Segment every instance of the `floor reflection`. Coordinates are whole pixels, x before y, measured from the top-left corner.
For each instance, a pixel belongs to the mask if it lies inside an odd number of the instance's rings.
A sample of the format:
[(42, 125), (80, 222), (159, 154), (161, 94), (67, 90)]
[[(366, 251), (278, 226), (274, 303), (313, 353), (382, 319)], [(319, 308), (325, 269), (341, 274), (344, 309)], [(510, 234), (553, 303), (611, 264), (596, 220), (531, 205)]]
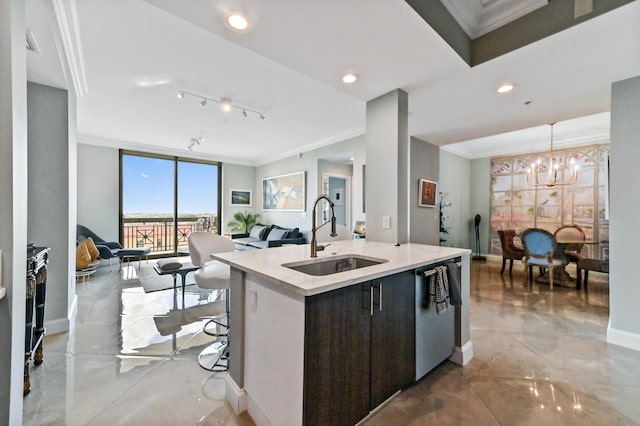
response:
[[(523, 269), (517, 262), (511, 274), (499, 275), (500, 262), (472, 263), (470, 320), (474, 357), (463, 369), (446, 361), (417, 384), (404, 391), (367, 420), (366, 424), (637, 424), (640, 417), (640, 353), (605, 343), (608, 320), (608, 274), (590, 274), (589, 292), (559, 286), (550, 291), (548, 285), (526, 282)], [(145, 261), (122, 272), (103, 267), (86, 283), (77, 285), (78, 313), (71, 332), (45, 337), (45, 362), (32, 370), (32, 391), (24, 400), (24, 425), (81, 425), (156, 424), (244, 425), (253, 423), (247, 415), (237, 416), (224, 400), (224, 373), (211, 373), (198, 367), (197, 354), (215, 339), (202, 333), (202, 327), (209, 316), (224, 312), (224, 292), (203, 290), (193, 285), (173, 290), (171, 276), (159, 277)], [(150, 287), (148, 280), (155, 276), (168, 280)], [(166, 290), (148, 291), (167, 286)]]

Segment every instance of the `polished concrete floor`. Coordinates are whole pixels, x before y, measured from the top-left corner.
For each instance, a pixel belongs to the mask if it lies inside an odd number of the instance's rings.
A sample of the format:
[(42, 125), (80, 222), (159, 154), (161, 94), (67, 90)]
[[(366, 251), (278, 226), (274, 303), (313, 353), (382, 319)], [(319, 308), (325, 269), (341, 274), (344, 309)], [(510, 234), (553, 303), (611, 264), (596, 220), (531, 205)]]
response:
[[(557, 286), (551, 292), (545, 284), (525, 284), (522, 266), (516, 265), (511, 276), (499, 274), (500, 263), (473, 263), (470, 316), (474, 357), (464, 369), (447, 361), (414, 386), (406, 390), (365, 421), (367, 425), (513, 425), (523, 424), (630, 425), (640, 423), (640, 353), (606, 343), (608, 316), (608, 275), (591, 273), (588, 292)], [(111, 272), (104, 266), (88, 282), (77, 285), (78, 313), (72, 332), (45, 338), (45, 363), (32, 369), (32, 392), (24, 398), (24, 425), (238, 425), (253, 424), (248, 415), (236, 416), (224, 401), (224, 373), (211, 373), (200, 368), (196, 361), (197, 353), (213, 340), (200, 331), (207, 316), (225, 309), (218, 293), (187, 286), (183, 303), (181, 291), (165, 290), (145, 293), (145, 284), (158, 278), (144, 261), (140, 268)]]

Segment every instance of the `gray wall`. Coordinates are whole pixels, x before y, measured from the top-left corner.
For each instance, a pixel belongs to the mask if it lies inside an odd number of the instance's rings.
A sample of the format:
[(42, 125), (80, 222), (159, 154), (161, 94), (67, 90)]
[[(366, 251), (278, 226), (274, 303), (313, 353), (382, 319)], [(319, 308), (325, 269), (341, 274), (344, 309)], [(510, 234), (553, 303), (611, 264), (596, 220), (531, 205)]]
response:
[[(70, 216), (75, 223), (76, 192), (70, 192), (75, 186), (76, 175), (75, 146), (69, 139), (69, 133), (75, 134), (75, 128), (70, 128), (70, 116), (75, 118), (75, 108), (70, 109), (68, 91), (33, 83), (28, 83), (28, 240), (42, 246), (47, 246), (51, 248), (48, 272), (45, 318), (48, 334), (69, 330), (68, 318), (75, 295), (75, 269), (69, 267), (75, 263), (75, 237), (75, 228), (70, 230)], [(73, 153), (72, 163), (70, 160), (70, 152)]]
[[(321, 183), (318, 170), (342, 173), (350, 168), (331, 166), (326, 161), (320, 162), (325, 166), (318, 166), (321, 159), (342, 158), (354, 157), (353, 163), (351, 221), (364, 220), (361, 191), (362, 185), (362, 166), (364, 162), (366, 149), (364, 136), (359, 136), (303, 153), (302, 158), (295, 156), (257, 167), (239, 165), (224, 163), (222, 167), (222, 228), (224, 232), (230, 231), (226, 225), (237, 211), (250, 211), (261, 214), (260, 220), (264, 223), (298, 227), (302, 230), (310, 230), (311, 217), (301, 212), (262, 212), (262, 178), (303, 170), (307, 171), (307, 210), (309, 214), (313, 202), (318, 194)], [(79, 223), (87, 226), (103, 238), (118, 240), (118, 166), (118, 149), (79, 143), (77, 147), (78, 180), (77, 199), (78, 210), (77, 219)], [(253, 191), (252, 208), (230, 206), (229, 193), (230, 189), (249, 189)]]
[[(479, 159), (471, 160), (470, 181), (470, 215), (473, 220), (476, 214), (481, 214), (480, 233), (480, 242), (481, 254), (485, 254), (489, 252), (489, 230), (490, 208), (490, 158)], [(473, 241), (472, 248), (475, 246), (475, 236), (472, 234)]]
[(414, 243), (438, 245), (439, 241), (439, 206), (432, 207), (422, 207), (418, 206), (418, 201), (420, 192), (419, 185), (420, 178), (438, 182), (440, 174), (440, 150), (438, 146), (433, 145), (414, 137), (410, 137), (409, 198), (409, 241)]
[(611, 338), (611, 328), (634, 335), (624, 337), (635, 341), (635, 347), (640, 350), (640, 316), (638, 309), (640, 302), (640, 288), (637, 277), (638, 271), (633, 261), (634, 255), (637, 251), (638, 238), (638, 211), (640, 211), (640, 192), (637, 188), (637, 184), (640, 180), (640, 170), (637, 159), (640, 158), (640, 145), (638, 141), (640, 133), (640, 76), (612, 84), (610, 166), (610, 323), (609, 338)]
[(7, 290), (6, 296), (0, 300), (0, 424), (18, 425), (22, 423), (22, 411), (23, 403), (22, 392), (24, 353), (25, 293), (27, 228), (27, 157), (27, 118), (25, 24), (25, 6), (23, 0), (0, 0), (0, 224), (0, 249), (3, 253), (1, 283)]
[[(444, 213), (448, 216), (444, 225), (451, 228), (445, 245), (453, 247), (470, 248), (475, 246), (474, 227), (474, 219), (475, 213), (471, 213), (471, 185), (475, 185), (471, 179), (471, 161), (450, 152), (440, 149), (439, 192), (446, 194), (445, 201), (451, 203), (450, 207), (444, 208)], [(487, 191), (486, 197), (490, 196)]]
[[(336, 222), (352, 229), (354, 223), (351, 219), (351, 211), (353, 207), (353, 200), (354, 196), (361, 200), (361, 188), (356, 189), (356, 194), (354, 195), (352, 180), (353, 180), (353, 165), (342, 162), (331, 161), (318, 159), (318, 194), (323, 193), (323, 178), (325, 174), (329, 175), (330, 187), (327, 194), (331, 199), (335, 201), (334, 196), (332, 191), (341, 187), (345, 190), (343, 197), (350, 196), (350, 203), (344, 202), (340, 205), (335, 206), (336, 217), (344, 217), (344, 222)], [(340, 184), (345, 177), (349, 178), (345, 184)], [(318, 214), (318, 221), (322, 219), (322, 215)]]
[(83, 144), (77, 144), (77, 151), (78, 155), (77, 166), (78, 174), (77, 223), (86, 226), (98, 235), (108, 241), (118, 241), (119, 237), (118, 222), (119, 198), (119, 158), (117, 149)]
[[(225, 163), (222, 168), (222, 215), (221, 228), (224, 234), (230, 232), (230, 228), (226, 225), (233, 219), (233, 215), (238, 212), (248, 212), (255, 213), (258, 205), (256, 196), (255, 177), (255, 167), (249, 166), (237, 165)], [(241, 190), (252, 190), (252, 206), (242, 207), (230, 206), (230, 189)]]
[[(257, 204), (257, 212), (261, 214), (261, 221), (266, 224), (275, 224), (288, 227), (299, 227), (303, 232), (311, 229), (311, 214), (313, 203), (319, 194), (321, 186), (321, 170), (328, 170), (326, 163), (318, 160), (354, 157), (353, 166), (352, 191), (352, 217), (350, 221), (363, 220), (361, 195), (362, 179), (362, 167), (364, 163), (366, 146), (364, 136), (359, 136), (316, 149), (312, 151), (304, 152), (300, 158), (296, 155), (256, 167), (256, 175), (254, 199)], [(306, 210), (294, 212), (262, 211), (262, 179), (306, 170)]]

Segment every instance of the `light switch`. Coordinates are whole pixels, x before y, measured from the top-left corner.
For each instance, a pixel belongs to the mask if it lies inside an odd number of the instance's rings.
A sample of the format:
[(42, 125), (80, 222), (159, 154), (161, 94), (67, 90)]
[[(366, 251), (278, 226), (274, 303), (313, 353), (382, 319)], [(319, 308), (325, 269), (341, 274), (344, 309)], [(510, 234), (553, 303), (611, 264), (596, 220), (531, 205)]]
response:
[(382, 219), (382, 228), (385, 229), (390, 229), (391, 227), (391, 217), (389, 216), (383, 216)]

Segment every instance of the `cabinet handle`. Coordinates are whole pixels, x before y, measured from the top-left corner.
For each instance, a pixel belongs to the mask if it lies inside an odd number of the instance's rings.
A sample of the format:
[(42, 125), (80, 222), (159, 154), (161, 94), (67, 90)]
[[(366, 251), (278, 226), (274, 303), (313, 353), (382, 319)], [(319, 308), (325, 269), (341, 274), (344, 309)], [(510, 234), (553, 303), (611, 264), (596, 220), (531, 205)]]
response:
[(373, 316), (374, 312), (373, 313), (374, 299), (374, 294), (373, 287), (370, 287), (370, 315)]
[(383, 284), (382, 281), (379, 285), (379, 311), (382, 311), (382, 304), (383, 294), (382, 296), (383, 288)]

